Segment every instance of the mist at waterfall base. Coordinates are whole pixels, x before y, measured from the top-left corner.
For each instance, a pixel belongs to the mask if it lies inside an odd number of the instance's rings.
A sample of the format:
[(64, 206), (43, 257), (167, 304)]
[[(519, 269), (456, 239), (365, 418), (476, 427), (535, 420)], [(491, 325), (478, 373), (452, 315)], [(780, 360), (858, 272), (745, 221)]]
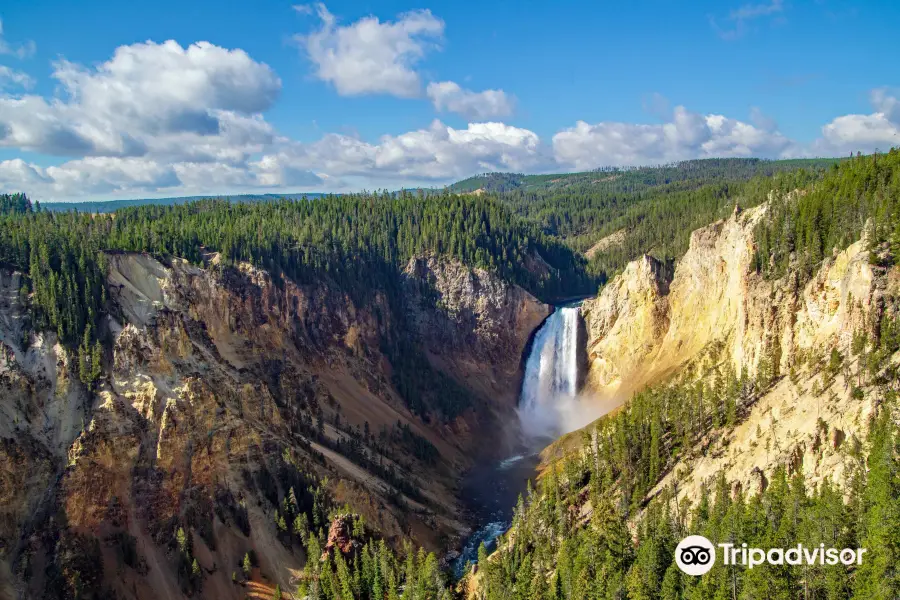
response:
[(579, 346), (580, 308), (573, 306), (559, 308), (548, 318), (536, 334), (525, 367), (525, 372), (519, 405), (517, 410), (525, 444), (533, 446), (543, 446), (563, 435), (586, 426), (606, 414), (619, 404), (614, 400), (593, 398), (579, 391)]
[(578, 396), (579, 358), (578, 338), (581, 310), (577, 307), (563, 307), (557, 309), (545, 322), (536, 334), (526, 364), (518, 411), (522, 432), (526, 442), (535, 445), (539, 442), (555, 439), (561, 435), (582, 427), (603, 414), (603, 410), (595, 410)]
[(497, 463), (479, 466), (471, 471), (464, 482), (464, 493), (482, 525), (466, 540), (460, 555), (453, 563), (455, 575), (461, 578), (468, 562), (476, 562), (478, 549), (482, 542), (490, 552), (498, 537), (508, 529), (518, 496), (525, 491), (528, 480), (534, 478), (536, 468), (540, 461), (539, 452), (557, 437), (586, 425), (612, 409), (610, 403), (598, 403), (578, 395), (580, 309), (574, 305), (556, 309), (535, 334), (525, 365), (525, 371), (518, 408), (519, 444), (513, 455)]

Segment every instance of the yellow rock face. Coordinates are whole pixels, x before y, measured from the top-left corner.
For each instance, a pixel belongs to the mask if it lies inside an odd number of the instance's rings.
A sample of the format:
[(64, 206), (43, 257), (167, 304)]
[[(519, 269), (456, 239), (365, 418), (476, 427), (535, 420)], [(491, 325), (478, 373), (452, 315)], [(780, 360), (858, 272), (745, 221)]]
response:
[(770, 351), (785, 370), (797, 353), (836, 344), (847, 345), (879, 292), (862, 242), (855, 243), (826, 263), (802, 290), (795, 289), (790, 275), (779, 281), (767, 281), (755, 272), (753, 229), (765, 212), (765, 204), (693, 232), (688, 252), (678, 261), (671, 276), (657, 260), (646, 256), (632, 263), (603, 289), (598, 298), (584, 302), (583, 311), (588, 333), (589, 372), (586, 379), (588, 390), (601, 398), (624, 402), (633, 391), (667, 378), (713, 343), (723, 344), (736, 372), (754, 375), (762, 357)]
[[(764, 357), (776, 362), (784, 378), (753, 405), (748, 415), (733, 431), (721, 431), (702, 442), (704, 450), (676, 465), (659, 486), (678, 484), (678, 497), (695, 498), (714, 475), (723, 471), (731, 482), (753, 492), (777, 464), (801, 469), (812, 485), (827, 477), (840, 482), (845, 472), (846, 440), (864, 441), (876, 391), (865, 388), (853, 395), (853, 387), (864, 384), (849, 347), (855, 333), (867, 330), (872, 316), (896, 309), (898, 270), (874, 269), (869, 263), (865, 240), (853, 244), (826, 261), (808, 283), (799, 289), (792, 272), (775, 281), (764, 280), (755, 270), (753, 229), (766, 211), (765, 204), (693, 232), (688, 252), (678, 261), (670, 275), (657, 260), (646, 256), (632, 263), (595, 298), (584, 303), (583, 312), (588, 333), (589, 370), (586, 379), (586, 401), (625, 403), (635, 390), (673, 378), (704, 378), (698, 362), (709, 361), (707, 350), (721, 347), (720, 360), (730, 361), (735, 372), (754, 377)], [(834, 347), (845, 357), (843, 372), (835, 377), (824, 376), (822, 364), (808, 361), (826, 358)]]

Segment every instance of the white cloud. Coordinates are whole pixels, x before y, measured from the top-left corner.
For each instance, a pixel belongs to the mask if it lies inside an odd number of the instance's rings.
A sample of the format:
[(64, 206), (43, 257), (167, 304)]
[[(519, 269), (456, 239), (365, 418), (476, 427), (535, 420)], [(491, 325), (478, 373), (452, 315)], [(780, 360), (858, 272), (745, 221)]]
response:
[(877, 112), (883, 114), (886, 119), (895, 125), (900, 124), (900, 101), (889, 88), (877, 88), (871, 92), (870, 97), (873, 106)]
[(89, 157), (46, 168), (45, 173), (53, 181), (53, 185), (60, 190), (78, 189), (82, 194), (91, 193), (104, 194), (112, 192), (127, 192), (153, 190), (177, 187), (180, 182), (172, 166), (140, 158), (96, 157)]
[(110, 60), (90, 69), (62, 60), (55, 62), (53, 76), (61, 84), (62, 96), (50, 99), (35, 95), (0, 95), (0, 146), (76, 158), (57, 166), (44, 168), (19, 161), (6, 161), (0, 171), (0, 188), (26, 188), (38, 197), (53, 198), (87, 195), (129, 194), (160, 190), (218, 186), (266, 187), (249, 166), (250, 159), (270, 148), (277, 138), (274, 130), (260, 114), (274, 103), (281, 89), (281, 81), (267, 65), (252, 60), (242, 49), (230, 50), (202, 42), (184, 48), (172, 40), (161, 44), (149, 42), (118, 48)]
[(2, 19), (0, 19), (0, 55), (12, 55), (22, 59), (34, 55), (36, 50), (36, 46), (34, 42), (30, 40), (23, 43), (12, 44), (6, 41), (4, 37), (4, 31)]
[(315, 171), (321, 178), (361, 177), (370, 182), (389, 181), (410, 184), (426, 182), (443, 182), (468, 176), (475, 172), (503, 170), (507, 171), (540, 170), (547, 166), (550, 159), (538, 136), (533, 132), (501, 123), (485, 123), (471, 124), (465, 129), (455, 129), (435, 120), (429, 128), (409, 132), (395, 136), (384, 136), (375, 144), (345, 135), (329, 134), (313, 144), (287, 144), (276, 153), (265, 156), (255, 167), (261, 171), (270, 172), (287, 169), (303, 172)]
[(45, 184), (53, 182), (44, 172), (42, 168), (27, 163), (19, 158), (9, 160), (0, 161), (0, 187), (17, 191), (26, 191), (30, 192), (36, 186), (43, 188)]
[(556, 160), (562, 165), (572, 168), (585, 170), (607, 165), (641, 165), (665, 163), (694, 158), (756, 156), (777, 157), (793, 155), (799, 151), (794, 143), (775, 129), (766, 129), (720, 115), (702, 115), (691, 112), (679, 105), (674, 110), (671, 120), (665, 124), (654, 125), (607, 122), (592, 125), (580, 120), (575, 126), (557, 133), (553, 138), (553, 149)]
[(6, 136), (0, 139), (0, 146), (13, 146), (47, 154), (69, 156), (139, 156), (153, 153), (154, 146), (172, 147), (173, 138), (184, 148), (188, 140), (198, 145), (232, 145), (228, 139), (233, 123), (269, 108), (278, 95), (282, 83), (268, 66), (254, 61), (242, 50), (227, 50), (202, 41), (184, 49), (173, 40), (160, 44), (151, 42), (119, 47), (110, 61), (90, 69), (62, 60), (55, 64), (53, 77), (60, 82), (65, 95), (48, 101), (40, 96), (0, 96), (0, 126), (5, 124)]
[(449, 81), (443, 82), (432, 82), (427, 87), (427, 95), (432, 102), (436, 110), (440, 112), (445, 111), (456, 113), (471, 121), (482, 121), (510, 116), (514, 110), (514, 99), (501, 90), (487, 90), (480, 92), (475, 92), (462, 88), (454, 82)]
[(0, 65), (0, 90), (10, 87), (21, 87), (29, 90), (34, 84), (34, 80), (24, 72), (18, 71), (6, 66)]
[(324, 184), (327, 176), (323, 177), (304, 167), (292, 165), (290, 160), (283, 160), (283, 157), (276, 155), (265, 155), (258, 161), (250, 163), (250, 167), (259, 185), (273, 187), (289, 188), (319, 186)]
[(750, 109), (750, 121), (757, 127), (765, 131), (773, 131), (777, 130), (777, 125), (776, 121), (767, 115), (758, 107), (755, 106)]
[[(720, 115), (695, 113), (682, 106), (669, 110), (663, 97), (654, 95), (648, 105), (664, 122), (656, 124), (581, 121), (544, 141), (535, 132), (495, 120), (512, 111), (512, 99), (499, 89), (475, 93), (449, 81), (430, 84), (427, 95), (439, 110), (454, 111), (475, 121), (458, 130), (438, 120), (425, 127), (372, 140), (332, 133), (306, 144), (281, 136), (262, 115), (278, 97), (282, 83), (274, 72), (239, 49), (229, 50), (205, 42), (183, 47), (172, 41), (160, 44), (149, 42), (119, 48), (108, 61), (90, 68), (59, 60), (52, 73), (61, 90), (59, 97), (0, 94), (0, 146), (72, 158), (50, 167), (14, 159), (0, 162), (0, 189), (27, 191), (39, 200), (80, 199), (306, 189), (325, 191), (411, 185), (438, 185), (485, 171), (540, 172), (589, 169), (607, 165), (647, 165), (696, 158), (738, 156), (788, 157), (811, 153), (835, 155), (851, 150), (885, 149), (899, 143), (900, 107), (896, 94), (884, 88), (872, 92), (873, 115), (842, 115), (824, 127), (822, 138), (806, 150), (780, 133), (776, 122), (754, 107), (747, 122)], [(409, 13), (395, 23), (380, 23), (372, 17), (340, 29), (322, 6), (329, 36), (344, 28), (369, 41), (392, 37), (400, 27), (417, 44), (410, 19), (434, 20), (429, 13)], [(11, 71), (0, 70), (0, 77), (12, 81)]]
[(42, 167), (17, 159), (0, 162), (0, 189), (25, 191), (38, 200), (53, 199), (115, 197), (168, 193), (172, 195), (218, 193), (259, 190), (274, 187), (313, 187), (322, 185), (322, 180), (312, 173), (288, 168), (278, 172), (257, 163), (241, 164), (230, 164), (222, 162), (163, 162), (144, 157), (88, 157), (66, 162), (58, 166)]
[(25, 191), (39, 199), (59, 197), (88, 196), (95, 194), (103, 195), (112, 193), (127, 194), (134, 192), (176, 188), (180, 183), (172, 166), (141, 158), (88, 157), (67, 162), (59, 166), (41, 167), (16, 159), (0, 162), (0, 188)]
[(733, 21), (744, 21), (754, 19), (783, 12), (783, 0), (771, 0), (771, 2), (764, 4), (747, 4), (743, 5), (737, 9), (730, 12), (729, 18)]
[(382, 22), (375, 16), (366, 17), (346, 26), (340, 26), (324, 4), (316, 4), (316, 11), (322, 23), (321, 28), (307, 35), (295, 35), (295, 40), (300, 44), (315, 67), (317, 77), (334, 85), (340, 95), (389, 94), (401, 97), (418, 97), (421, 93), (420, 75), (412, 67), (443, 38), (444, 22), (425, 9), (404, 13), (394, 22)]
[(871, 92), (870, 99), (875, 112), (871, 114), (851, 114), (838, 117), (822, 128), (822, 137), (813, 145), (817, 152), (828, 154), (844, 154), (852, 152), (872, 152), (876, 150), (886, 151), (893, 147), (900, 146), (900, 100), (888, 88), (879, 88)]

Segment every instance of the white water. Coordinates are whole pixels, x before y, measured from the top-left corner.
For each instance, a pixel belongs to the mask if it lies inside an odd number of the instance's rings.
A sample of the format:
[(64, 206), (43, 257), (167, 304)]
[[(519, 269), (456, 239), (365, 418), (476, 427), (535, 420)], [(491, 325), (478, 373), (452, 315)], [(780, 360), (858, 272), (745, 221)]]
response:
[(564, 307), (558, 309), (548, 318), (534, 337), (531, 353), (526, 362), (524, 380), (518, 410), (523, 432), (527, 438), (555, 437), (574, 429), (572, 415), (578, 413), (578, 345), (579, 307)]

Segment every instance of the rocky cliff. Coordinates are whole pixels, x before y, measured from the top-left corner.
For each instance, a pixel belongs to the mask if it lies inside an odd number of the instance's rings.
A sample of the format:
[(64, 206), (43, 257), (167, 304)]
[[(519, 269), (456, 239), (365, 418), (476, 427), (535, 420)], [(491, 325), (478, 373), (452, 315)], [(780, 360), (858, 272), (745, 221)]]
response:
[[(883, 316), (896, 317), (899, 292), (897, 271), (871, 265), (864, 240), (835, 252), (802, 287), (795, 271), (777, 280), (765, 280), (755, 269), (754, 227), (766, 212), (765, 204), (692, 232), (689, 249), (672, 270), (647, 255), (632, 263), (595, 298), (584, 303), (583, 312), (588, 332), (589, 367), (585, 393), (596, 401), (624, 402), (635, 390), (672, 381), (703, 383), (716, 394), (711, 368), (723, 361), (749, 382), (763, 376), (777, 383), (753, 399), (736, 428), (712, 433), (662, 481), (661, 486), (677, 482), (680, 496), (697, 497), (701, 486), (719, 472), (746, 489), (758, 489), (775, 465), (788, 465), (791, 470), (801, 469), (813, 484), (827, 476), (840, 481), (850, 452), (845, 439), (857, 444), (865, 439), (868, 415), (882, 392), (866, 384), (852, 342), (855, 336), (873, 336)], [(826, 364), (833, 348), (842, 359), (839, 371), (827, 373)]]
[[(333, 505), (349, 504), (389, 540), (411, 539), (432, 547), (464, 530), (456, 499), (459, 475), (477, 453), (474, 433), (512, 411), (520, 358), (531, 332), (550, 310), (528, 294), (486, 272), (430, 257), (413, 260), (405, 272), (401, 300), (376, 291), (361, 302), (325, 281), (302, 287), (245, 264), (225, 268), (214, 255), (204, 267), (137, 254), (109, 255), (110, 310), (104, 334), (112, 345), (104, 358), (103, 375), (93, 391), (81, 384), (70, 368), (68, 354), (49, 332), (31, 332), (19, 274), (0, 272), (0, 598), (67, 597), (79, 589), (106, 589), (122, 598), (179, 598), (187, 594), (211, 598), (244, 598), (249, 589), (232, 581), (248, 551), (256, 557), (252, 578), (291, 589), (291, 576), (304, 561), (292, 518), (302, 513), (325, 519), (325, 497)], [(387, 349), (402, 330), (405, 344), (428, 358), (428, 367), (457, 383), (470, 397), (468, 410), (448, 421), (427, 410), (413, 411), (398, 385), (396, 355)]]
[(551, 307), (537, 301), (524, 290), (499, 279), (483, 269), (471, 269), (458, 262), (443, 260), (433, 257), (412, 258), (404, 271), (408, 297), (412, 298), (411, 314), (417, 336), (428, 351), (431, 363), (452, 374), (456, 380), (486, 397), (496, 398), (504, 409), (513, 408), (517, 402), (520, 385), (522, 353), (532, 333), (552, 311)]

